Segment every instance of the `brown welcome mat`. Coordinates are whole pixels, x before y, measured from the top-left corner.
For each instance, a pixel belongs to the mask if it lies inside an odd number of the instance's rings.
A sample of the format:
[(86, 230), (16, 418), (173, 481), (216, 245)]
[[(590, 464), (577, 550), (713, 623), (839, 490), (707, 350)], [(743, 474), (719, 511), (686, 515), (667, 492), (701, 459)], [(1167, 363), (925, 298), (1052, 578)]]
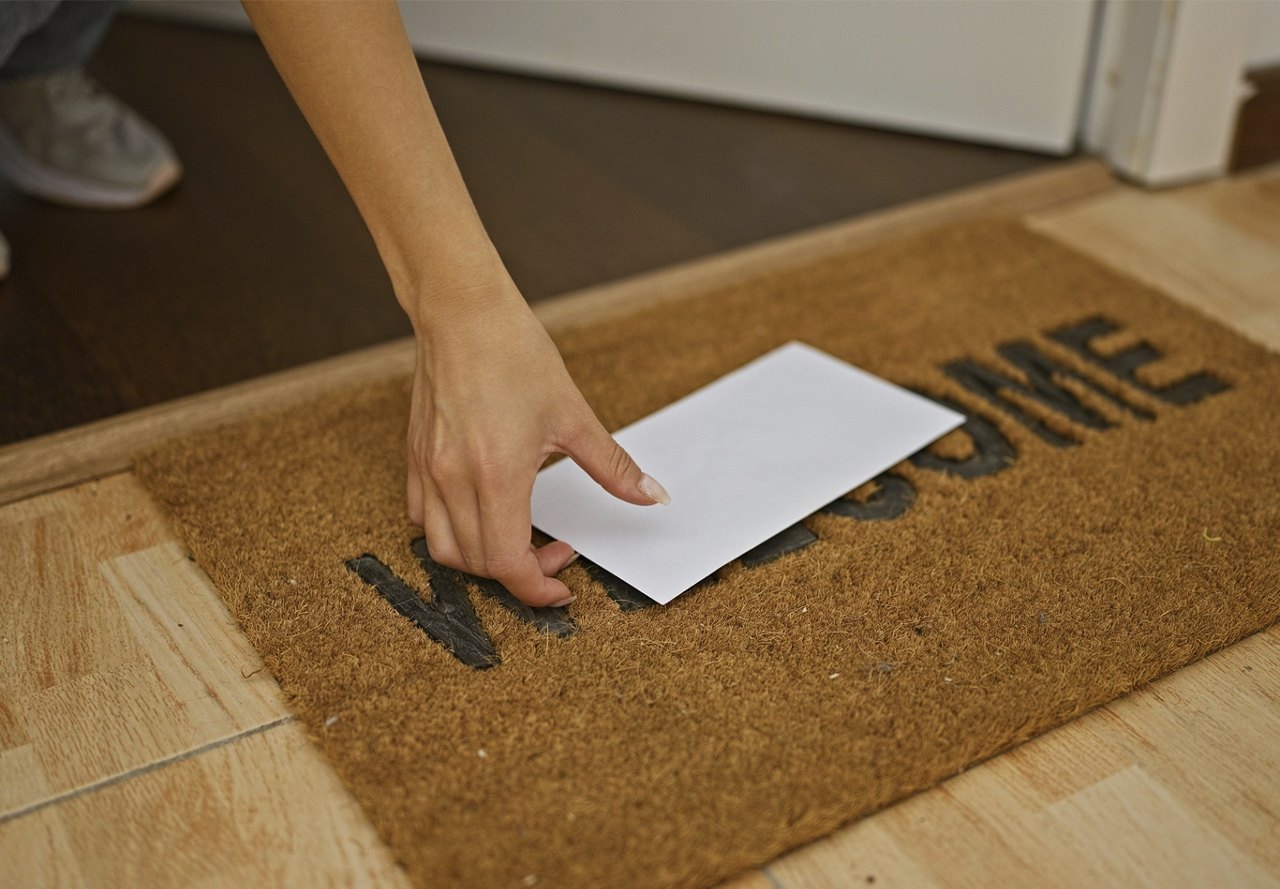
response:
[(402, 447), (408, 385), (400, 380), (171, 444), (141, 460), (137, 473), (164, 502), (300, 715), (418, 885), (701, 886), (757, 865), (1272, 623), (1280, 616), (1280, 446), (1280, 358), (1179, 305), (1009, 221), (951, 227), (560, 336), (566, 364), (610, 429), (624, 425), (790, 339), (800, 339), (967, 412), (965, 428), (771, 542), (666, 608), (653, 606), (582, 560), (562, 575), (579, 598), (568, 611), (522, 612), (494, 590), (432, 565), (405, 518)]

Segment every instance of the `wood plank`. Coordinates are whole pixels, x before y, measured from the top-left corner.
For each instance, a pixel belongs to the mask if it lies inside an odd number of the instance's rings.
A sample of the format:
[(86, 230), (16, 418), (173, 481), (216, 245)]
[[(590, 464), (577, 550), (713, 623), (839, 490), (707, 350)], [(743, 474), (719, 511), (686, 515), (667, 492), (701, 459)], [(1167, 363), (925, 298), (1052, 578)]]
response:
[(1070, 886), (1093, 885), (1175, 887), (1280, 885), (1280, 703), (1280, 627), (1250, 638), (944, 783), (774, 862), (768, 869), (777, 884), (788, 889), (816, 889), (874, 882), (877, 887), (956, 886)]
[[(1126, 188), (1068, 207), (1031, 214), (1028, 219), (1031, 227), (1201, 310), (1264, 345), (1280, 346), (1280, 315), (1275, 308), (1280, 279), (1280, 247), (1203, 210), (1178, 193), (1152, 194)], [(1280, 212), (1280, 205), (1271, 200), (1272, 213)]]
[(1276, 247), (1280, 247), (1280, 165), (1273, 165), (1248, 176), (1214, 181), (1199, 187), (1181, 189), (1176, 193), (1179, 201), (1214, 217)]
[(408, 886), (408, 881), (356, 803), (298, 724), (289, 722), (157, 767), (130, 779), (90, 789), (25, 816), (0, 821), (0, 881), (9, 886), (130, 887), (196, 886), (237, 888), (259, 886)]
[(277, 685), (261, 668), (260, 658), (240, 633), (205, 574), (186, 557), (155, 502), (130, 475), (119, 476), (0, 508), (0, 582), (6, 600), (0, 623), (0, 817), (282, 718), (288, 713)]
[(778, 889), (778, 887), (765, 870), (757, 869), (738, 876), (720, 884), (720, 889)]
[[(727, 252), (720, 255), (537, 303), (533, 310), (551, 332), (611, 317), (751, 277), (767, 269), (797, 264), (923, 228), (992, 213), (1021, 213), (1116, 187), (1106, 170), (1096, 161), (1083, 161), (1008, 179)], [(406, 339), (195, 395), (87, 425), (0, 448), (0, 504), (127, 469), (133, 453), (171, 437), (315, 398), (333, 390), (411, 372), (414, 358), (413, 342)]]

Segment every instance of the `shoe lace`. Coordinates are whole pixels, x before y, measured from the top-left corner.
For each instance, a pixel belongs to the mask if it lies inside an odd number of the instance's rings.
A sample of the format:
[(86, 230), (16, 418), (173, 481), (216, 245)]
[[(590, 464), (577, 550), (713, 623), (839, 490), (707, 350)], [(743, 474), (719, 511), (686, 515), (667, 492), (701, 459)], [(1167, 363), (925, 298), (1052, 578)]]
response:
[(76, 120), (81, 124), (83, 137), (89, 142), (100, 143), (110, 140), (112, 128), (118, 116), (116, 104), (97, 82), (82, 69), (74, 69), (53, 74), (46, 79), (45, 92), (49, 104), (63, 109), (63, 113), (73, 112)]
[(51, 100), (62, 102), (78, 101), (84, 99), (92, 99), (101, 94), (102, 90), (95, 80), (82, 69), (73, 69), (56, 73), (47, 77), (45, 82), (47, 94)]

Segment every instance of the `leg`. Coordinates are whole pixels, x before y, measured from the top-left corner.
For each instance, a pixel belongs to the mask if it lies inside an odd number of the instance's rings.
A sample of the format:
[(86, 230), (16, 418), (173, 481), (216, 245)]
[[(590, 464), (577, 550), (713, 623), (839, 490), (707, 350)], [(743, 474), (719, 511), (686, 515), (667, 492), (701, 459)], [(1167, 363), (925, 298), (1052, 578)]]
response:
[(173, 186), (181, 176), (181, 166), (166, 138), (127, 105), (102, 90), (83, 69), (97, 48), (122, 0), (66, 0), (55, 2), (0, 0), (0, 173), (20, 190), (48, 201), (82, 207), (119, 210), (144, 205)]
[(83, 67), (99, 45), (114, 15), (123, 5), (123, 0), (10, 0), (0, 4), (0, 79), (11, 80), (43, 76), (60, 71)]

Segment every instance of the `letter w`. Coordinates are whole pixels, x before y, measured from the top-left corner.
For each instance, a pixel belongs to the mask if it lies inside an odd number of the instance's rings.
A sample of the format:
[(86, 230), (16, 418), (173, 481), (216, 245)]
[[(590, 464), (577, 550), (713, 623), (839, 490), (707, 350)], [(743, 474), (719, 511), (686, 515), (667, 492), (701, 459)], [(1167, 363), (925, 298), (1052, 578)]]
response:
[(390, 603), (397, 612), (413, 621), (433, 640), (442, 645), (464, 664), (475, 669), (486, 669), (500, 663), (501, 659), (490, 637), (484, 629), (469, 598), (468, 583), (475, 585), (484, 593), (496, 599), (522, 621), (535, 625), (539, 630), (563, 637), (571, 635), (577, 627), (562, 608), (531, 608), (517, 600), (499, 584), (487, 579), (473, 577), (435, 563), (429, 556), (424, 537), (411, 542), (411, 550), (428, 577), (432, 597), (426, 602), (418, 590), (407, 583), (374, 555), (367, 553), (347, 561), (346, 566)]

